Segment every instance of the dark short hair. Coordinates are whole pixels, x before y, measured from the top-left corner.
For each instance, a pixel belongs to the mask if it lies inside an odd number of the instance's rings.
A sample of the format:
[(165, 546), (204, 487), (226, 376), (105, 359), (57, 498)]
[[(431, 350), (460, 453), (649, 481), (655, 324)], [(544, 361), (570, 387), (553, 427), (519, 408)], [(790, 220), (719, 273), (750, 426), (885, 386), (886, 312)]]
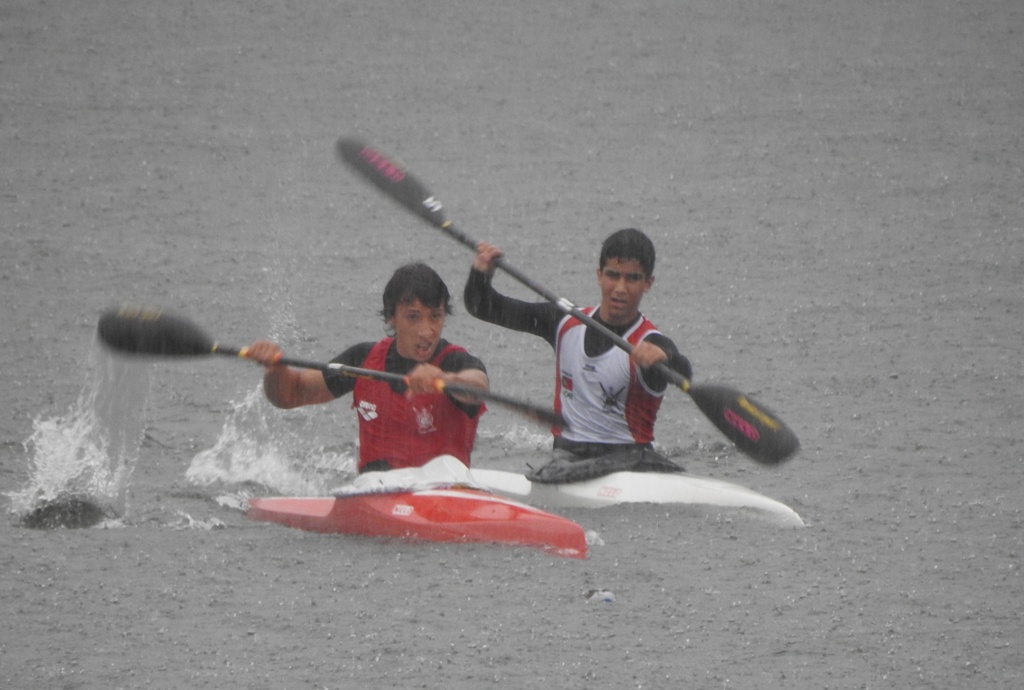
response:
[(446, 314), (452, 314), (450, 293), (445, 283), (435, 271), (424, 263), (410, 263), (397, 269), (394, 273), (384, 289), (381, 315), (385, 321), (393, 317), (399, 304), (409, 304), (418, 300), (431, 309), (443, 306)]
[(626, 228), (615, 232), (606, 238), (602, 246), (599, 261), (599, 268), (603, 269), (609, 260), (616, 259), (623, 261), (638, 260), (649, 278), (653, 273), (655, 262), (655, 249), (651, 240), (642, 232), (633, 228)]

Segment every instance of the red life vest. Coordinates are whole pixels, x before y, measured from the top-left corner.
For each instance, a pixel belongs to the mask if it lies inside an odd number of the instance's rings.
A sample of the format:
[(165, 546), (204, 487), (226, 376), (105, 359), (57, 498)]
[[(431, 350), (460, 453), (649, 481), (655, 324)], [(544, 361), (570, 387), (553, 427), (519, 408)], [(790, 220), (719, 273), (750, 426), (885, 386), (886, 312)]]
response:
[[(359, 416), (360, 457), (359, 468), (374, 460), (385, 460), (392, 468), (419, 467), (439, 455), (450, 454), (469, 466), (478, 423), (484, 406), (471, 418), (454, 404), (445, 393), (425, 393), (408, 397), (405, 392), (395, 393), (387, 382), (360, 378), (355, 384), (352, 404)], [(374, 345), (363, 364), (363, 368), (384, 371), (387, 353), (394, 339), (389, 337)], [(438, 367), (446, 356), (454, 352), (465, 352), (464, 348), (449, 343), (429, 363)]]

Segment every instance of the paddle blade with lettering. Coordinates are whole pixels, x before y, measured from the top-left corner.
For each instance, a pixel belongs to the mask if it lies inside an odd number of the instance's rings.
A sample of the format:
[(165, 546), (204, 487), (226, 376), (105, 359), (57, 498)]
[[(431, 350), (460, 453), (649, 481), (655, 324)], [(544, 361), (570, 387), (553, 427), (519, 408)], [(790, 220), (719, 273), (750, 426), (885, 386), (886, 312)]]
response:
[(102, 342), (112, 349), (126, 354), (162, 356), (195, 356), (212, 354), (215, 343), (201, 330), (189, 321), (163, 312), (160, 308), (125, 306), (105, 312), (99, 320), (97, 331)]
[(799, 450), (799, 441), (796, 436), (774, 413), (741, 392), (725, 386), (713, 385), (691, 385), (688, 391), (695, 403), (714, 424), (725, 435), (744, 453), (759, 463), (767, 465), (781, 464)]
[(441, 203), (429, 192), (425, 186), (402, 165), (394, 159), (375, 148), (355, 139), (340, 138), (336, 146), (336, 153), (339, 159), (361, 175), (379, 189), (408, 210), (435, 226), (443, 228), (447, 223)]

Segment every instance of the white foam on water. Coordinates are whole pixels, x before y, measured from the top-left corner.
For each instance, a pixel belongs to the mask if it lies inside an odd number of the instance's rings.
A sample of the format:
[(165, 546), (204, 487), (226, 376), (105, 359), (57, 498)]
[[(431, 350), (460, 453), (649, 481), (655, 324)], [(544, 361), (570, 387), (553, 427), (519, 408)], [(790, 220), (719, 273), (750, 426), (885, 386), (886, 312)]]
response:
[(353, 452), (329, 450), (319, 441), (317, 426), (325, 424), (314, 411), (285, 412), (271, 406), (259, 385), (241, 401), (235, 403), (213, 447), (196, 454), (185, 476), (191, 481), (199, 485), (256, 483), (283, 495), (327, 495), (331, 488), (350, 479), (355, 475), (356, 461)]
[(7, 494), (12, 502), (11, 513), (24, 515), (42, 506), (68, 501), (84, 501), (95, 504), (106, 512), (118, 515), (125, 513), (127, 490), (140, 450), (144, 432), (144, 411), (150, 388), (151, 378), (148, 367), (138, 361), (114, 356), (97, 344), (90, 351), (83, 388), (78, 398), (64, 415), (33, 420), (34, 431), (25, 443), (30, 465), (29, 480), (21, 490)]
[[(356, 449), (344, 443), (338, 444), (338, 428), (346, 429), (345, 423), (339, 424), (336, 416), (349, 408), (345, 401), (293, 410), (280, 410), (267, 401), (261, 383), (248, 392), (241, 401), (232, 401), (232, 408), (213, 446), (196, 454), (186, 472), (186, 478), (194, 484), (206, 486), (221, 484), (228, 489), (215, 499), (223, 506), (244, 509), (251, 492), (249, 487), (238, 488), (239, 484), (255, 484), (261, 486), (255, 492), (262, 493), (264, 489), (276, 494), (295, 496), (326, 496), (333, 487), (352, 479), (356, 473)], [(291, 269), (276, 261), (264, 269), (269, 286), (266, 293), (271, 301), (269, 338), (285, 345), (303, 342), (306, 338), (296, 322), (290, 287)], [(279, 257), (282, 252), (271, 252), (272, 256)]]

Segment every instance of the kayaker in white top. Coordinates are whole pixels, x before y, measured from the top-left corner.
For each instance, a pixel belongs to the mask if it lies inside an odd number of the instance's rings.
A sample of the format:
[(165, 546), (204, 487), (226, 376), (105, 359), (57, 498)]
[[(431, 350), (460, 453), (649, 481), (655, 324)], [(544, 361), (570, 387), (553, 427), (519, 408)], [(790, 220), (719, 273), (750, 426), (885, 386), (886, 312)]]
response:
[[(692, 370), (689, 362), (670, 340), (639, 312), (641, 300), (654, 284), (655, 249), (647, 235), (631, 228), (615, 232), (603, 242), (596, 275), (601, 294), (600, 306), (581, 310), (628, 341), (634, 348), (630, 354), (619, 348), (603, 333), (582, 323), (551, 302), (528, 303), (499, 294), (491, 285), (497, 259), (503, 252), (492, 244), (480, 243), (463, 295), (467, 311), (482, 320), (544, 338), (556, 350), (555, 408), (565, 416), (569, 426), (565, 431), (553, 430), (556, 461), (530, 474), (534, 481), (571, 481), (622, 469), (678, 471), (683, 469), (653, 451), (655, 419), (668, 382), (653, 366), (661, 361), (690, 379)], [(571, 461), (599, 459), (584, 466)]]

